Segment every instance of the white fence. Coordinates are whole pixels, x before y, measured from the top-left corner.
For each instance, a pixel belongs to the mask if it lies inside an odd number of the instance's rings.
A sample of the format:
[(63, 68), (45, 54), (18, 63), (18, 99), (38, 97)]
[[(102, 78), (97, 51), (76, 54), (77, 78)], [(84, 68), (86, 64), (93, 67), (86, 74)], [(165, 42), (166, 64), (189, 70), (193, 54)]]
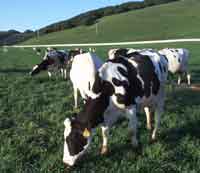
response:
[(176, 39), (160, 40), (146, 41), (142, 41), (126, 42), (122, 42), (98, 43), (94, 43), (78, 44), (56, 44), (40, 45), (19, 45), (5, 46), (2, 47), (6, 48), (12, 47), (15, 48), (26, 48), (39, 47), (43, 48), (41, 47), (81, 47), (96, 46), (94, 47), (101, 46), (114, 46), (131, 45), (148, 44), (166, 43), (170, 43), (187, 42), (200, 42), (200, 38), (194, 38), (190, 39)]

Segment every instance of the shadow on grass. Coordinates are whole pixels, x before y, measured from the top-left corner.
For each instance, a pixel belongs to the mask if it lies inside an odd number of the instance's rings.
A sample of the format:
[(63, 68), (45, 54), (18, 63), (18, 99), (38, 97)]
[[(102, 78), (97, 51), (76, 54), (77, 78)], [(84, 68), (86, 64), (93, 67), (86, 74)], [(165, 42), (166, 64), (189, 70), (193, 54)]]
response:
[(30, 69), (19, 69), (14, 68), (10, 69), (0, 69), (0, 73), (27, 73), (27, 74), (32, 70)]
[[(191, 72), (191, 76), (192, 84), (195, 83), (200, 83), (200, 69), (193, 69)], [(198, 68), (200, 68), (199, 66)]]
[(200, 120), (198, 120), (194, 122), (189, 122), (180, 127), (174, 128), (169, 129), (164, 132), (163, 131), (160, 137), (162, 141), (167, 144), (170, 150), (180, 146), (181, 142), (183, 138), (189, 135), (191, 139), (196, 140), (200, 140), (200, 127), (199, 129)]
[(173, 96), (168, 97), (167, 102), (171, 105), (167, 107), (168, 111), (176, 111), (177, 109), (177, 107), (183, 107), (183, 109), (186, 105), (188, 107), (192, 106), (196, 106), (200, 105), (200, 91), (191, 89), (192, 88), (176, 88), (174, 94), (173, 92)]

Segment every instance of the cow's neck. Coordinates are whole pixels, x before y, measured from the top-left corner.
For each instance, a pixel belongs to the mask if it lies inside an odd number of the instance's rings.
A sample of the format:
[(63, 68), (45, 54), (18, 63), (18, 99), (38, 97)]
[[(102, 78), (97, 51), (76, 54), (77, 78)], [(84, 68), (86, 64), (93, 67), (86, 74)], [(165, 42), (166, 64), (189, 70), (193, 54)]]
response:
[(88, 100), (88, 102), (86, 104), (84, 109), (81, 113), (77, 115), (76, 120), (81, 123), (85, 125), (87, 128), (91, 129), (95, 128), (100, 124), (104, 122), (104, 113), (107, 108), (109, 104), (109, 96), (102, 93), (100, 96), (95, 99)]

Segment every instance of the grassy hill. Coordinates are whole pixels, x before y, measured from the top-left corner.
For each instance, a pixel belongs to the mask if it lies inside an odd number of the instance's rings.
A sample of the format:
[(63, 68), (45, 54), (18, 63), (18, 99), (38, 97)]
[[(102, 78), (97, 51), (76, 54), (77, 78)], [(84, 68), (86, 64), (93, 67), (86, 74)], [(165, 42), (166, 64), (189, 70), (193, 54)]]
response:
[(21, 44), (43, 44), (66, 43), (77, 43), (100, 42), (111, 42), (124, 41), (147, 40), (163, 39), (174, 38), (184, 38), (199, 37), (200, 33), (200, 10), (200, 0), (185, 0), (167, 4), (155, 6), (139, 10), (106, 17), (102, 18), (98, 23), (98, 34), (96, 34), (96, 25), (87, 26), (83, 26), (68, 30), (53, 33), (42, 36), (38, 40), (37, 38), (31, 39)]

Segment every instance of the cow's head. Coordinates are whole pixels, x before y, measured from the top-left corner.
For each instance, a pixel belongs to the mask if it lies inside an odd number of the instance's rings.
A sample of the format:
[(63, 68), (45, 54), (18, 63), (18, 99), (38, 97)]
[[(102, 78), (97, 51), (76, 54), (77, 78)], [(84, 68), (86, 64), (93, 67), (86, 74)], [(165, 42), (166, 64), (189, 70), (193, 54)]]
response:
[(81, 123), (74, 118), (67, 118), (64, 122), (65, 127), (64, 136), (64, 149), (63, 162), (69, 166), (73, 166), (76, 162), (87, 150), (89, 146), (91, 139), (91, 129), (88, 128), (85, 124)]
[(30, 73), (31, 76), (35, 75), (39, 73), (40, 73), (40, 71), (46, 70), (49, 68), (47, 67), (51, 65), (55, 62), (51, 59), (47, 59), (43, 60), (40, 64), (35, 65)]
[(108, 51), (108, 55), (109, 59), (113, 59), (119, 57), (119, 56), (124, 57), (126, 57), (128, 52), (128, 49), (120, 48), (118, 49), (112, 49)]

